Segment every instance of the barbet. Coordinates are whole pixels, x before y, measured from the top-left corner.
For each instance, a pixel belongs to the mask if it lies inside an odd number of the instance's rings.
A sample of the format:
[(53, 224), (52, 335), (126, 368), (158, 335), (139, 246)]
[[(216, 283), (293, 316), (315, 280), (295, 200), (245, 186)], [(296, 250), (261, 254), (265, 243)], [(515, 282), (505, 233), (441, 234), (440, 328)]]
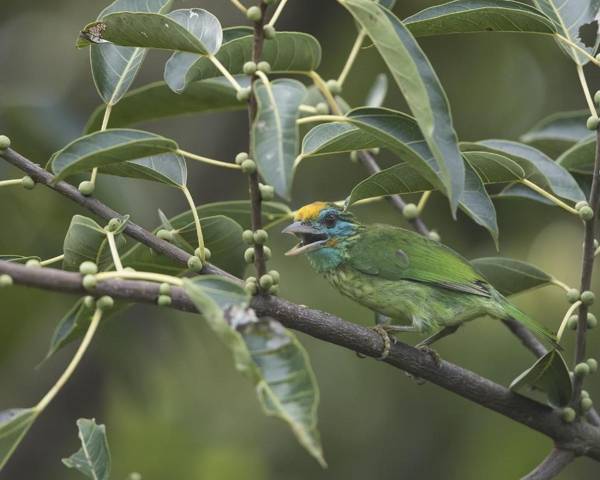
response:
[(387, 225), (361, 225), (351, 213), (331, 204), (315, 202), (298, 210), (293, 223), (282, 231), (300, 237), (300, 243), (290, 250), (287, 255), (306, 254), (312, 266), (343, 294), (372, 310), (381, 317), (389, 319), (383, 329), (393, 332), (407, 331), (434, 334), (419, 345), (425, 346), (454, 331), (465, 322), (485, 315), (498, 319), (514, 319), (533, 332), (554, 344), (556, 337), (509, 302), (482, 277), (466, 259), (442, 244), (407, 230)]

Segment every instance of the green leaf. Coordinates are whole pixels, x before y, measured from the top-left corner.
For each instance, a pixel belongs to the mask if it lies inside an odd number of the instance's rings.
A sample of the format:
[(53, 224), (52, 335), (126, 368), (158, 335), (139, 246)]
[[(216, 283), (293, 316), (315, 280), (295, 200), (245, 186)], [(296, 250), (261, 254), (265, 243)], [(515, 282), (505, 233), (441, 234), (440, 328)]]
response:
[[(113, 105), (117, 103), (127, 91), (135, 78), (144, 59), (146, 53), (146, 49), (119, 46), (108, 43), (91, 45), (90, 56), (93, 79), (100, 96), (106, 104)], [(137, 12), (154, 12), (163, 13), (170, 8), (172, 0), (116, 0), (102, 11), (98, 17), (99, 21), (111, 13), (124, 11)]]
[[(274, 39), (265, 40), (261, 57), (263, 61), (269, 62), (272, 73), (299, 72), (307, 72), (318, 69), (321, 59), (321, 48), (319, 43), (313, 36), (298, 32), (277, 32)], [(173, 91), (180, 93), (186, 90), (191, 82), (223, 75), (208, 58), (189, 54), (174, 54), (165, 65), (164, 79)], [(249, 35), (233, 39), (223, 44), (216, 57), (231, 74), (243, 74), (243, 63), (252, 60), (253, 36)]]
[(117, 176), (134, 178), (158, 182), (176, 187), (182, 187), (186, 185), (187, 181), (187, 166), (183, 157), (177, 154), (171, 153), (167, 153), (125, 162), (112, 164), (101, 168), (98, 172)]
[[(221, 111), (232, 111), (246, 109), (248, 105), (236, 99), (236, 92), (223, 77), (204, 81), (191, 83), (181, 95), (176, 94), (163, 82), (156, 82), (131, 91), (125, 95), (119, 103), (112, 108), (110, 120), (110, 125), (115, 128), (123, 127), (142, 122), (183, 115), (206, 113)], [(85, 128), (85, 133), (93, 132), (100, 128), (106, 106), (99, 106), (92, 114)], [(242, 87), (249, 87), (249, 80), (247, 76), (235, 78)]]
[(553, 281), (552, 277), (535, 266), (523, 261), (502, 257), (485, 257), (472, 260), (472, 265), (503, 295), (507, 296), (523, 292), (532, 289), (548, 285)]
[(385, 100), (388, 88), (388, 79), (387, 75), (382, 73), (383, 74), (378, 74), (369, 91), (367, 97), (365, 101), (365, 105), (369, 107), (380, 107)]
[(74, 454), (67, 458), (62, 459), (63, 464), (69, 468), (74, 468), (86, 476), (96, 480), (109, 480), (111, 468), (111, 457), (107, 439), (105, 426), (101, 424), (97, 425), (94, 419), (81, 419), (77, 420), (78, 434), (81, 444), (81, 448)]
[(588, 175), (593, 175), (596, 153), (596, 135), (594, 134), (580, 141), (567, 150), (557, 159), (557, 163), (566, 169), (572, 172)]
[(265, 86), (262, 82), (255, 84), (255, 92), (257, 104), (257, 114), (252, 126), (252, 138), (251, 151), (260, 173), (267, 183), (273, 186), (279, 196), (290, 199), (294, 164), (297, 154), (299, 138), (298, 128), (296, 122), (299, 116), (299, 107), (306, 93), (305, 86), (296, 80), (286, 79), (278, 79)]
[(484, 184), (490, 184), (511, 182), (521, 179), (525, 177), (525, 172), (516, 162), (505, 156), (489, 152), (479, 151), (465, 152), (463, 155), (471, 165), (480, 177)]
[[(241, 286), (227, 282), (224, 278), (203, 276), (190, 280), (184, 278), (184, 289), (214, 331), (233, 353), (236, 368), (251, 379), (256, 386), (258, 397), (266, 413), (280, 418), (287, 422), (300, 443), (318, 460), (321, 465), (325, 466), (317, 425), (316, 412), (319, 400), (318, 387), (306, 352), (293, 334), (285, 329), (273, 319), (257, 319), (253, 311), (246, 308), (248, 299)], [(225, 289), (225, 294), (217, 292)]]
[(404, 23), (411, 33), (417, 37), (436, 35), (493, 31), (498, 32), (514, 32), (552, 34), (556, 31), (551, 21), (539, 10), (523, 3), (509, 0), (457, 0), (427, 8), (405, 19)]
[(36, 260), (41, 261), (41, 257), (36, 256), (32, 256), (10, 255), (0, 255), (0, 261), (4, 261), (17, 263), (24, 264), (29, 260)]
[(89, 24), (82, 30), (78, 47), (86, 46), (90, 44), (110, 42), (117, 45), (135, 47), (162, 49), (194, 53), (204, 55), (215, 54), (220, 48), (223, 36), (221, 26), (217, 18), (205, 9), (193, 8), (176, 10), (166, 15), (155, 13), (131, 12), (121, 12), (111, 13), (103, 17), (101, 21)]
[(535, 125), (526, 133), (521, 136), (520, 140), (542, 150), (553, 158), (575, 143), (589, 136), (590, 132), (586, 125), (586, 121), (589, 116), (589, 110), (581, 110), (579, 111), (574, 111), (555, 113), (543, 119)]
[[(64, 258), (63, 261), (63, 269), (70, 271), (78, 271), (80, 264), (85, 261), (92, 261), (98, 265), (99, 270), (104, 270), (111, 265), (112, 259), (108, 243), (104, 229), (93, 220), (87, 217), (79, 215), (75, 215), (72, 219), (64, 240), (63, 247)], [(116, 236), (117, 248), (122, 248), (125, 244), (125, 237), (121, 235)]]
[[(600, 45), (600, 38), (598, 34), (598, 22), (600, 3), (596, 1), (584, 0), (534, 0), (535, 6), (545, 14), (552, 22), (558, 33), (593, 56)], [(557, 39), (560, 46), (575, 62), (581, 65), (586, 65), (589, 61), (587, 56), (572, 47)]]
[(405, 98), (414, 116), (437, 163), (441, 178), (454, 213), (464, 190), (465, 170), (464, 163), (457, 144), (457, 136), (454, 130), (447, 97), (429, 61), (410, 32), (392, 13), (370, 0), (339, 0), (367, 32), (390, 70)]
[(569, 374), (568, 368), (561, 354), (556, 350), (551, 350), (547, 354), (540, 358), (528, 369), (521, 374), (511, 383), (509, 388), (514, 391), (520, 393), (528, 389), (539, 390), (545, 392), (550, 403), (557, 407), (564, 407), (568, 405), (572, 397), (573, 386)]
[(80, 298), (61, 320), (55, 329), (51, 340), (49, 350), (46, 356), (46, 360), (65, 345), (77, 338), (81, 337), (83, 333), (87, 330), (93, 314), (92, 310), (87, 308), (84, 303), (84, 298)]
[(494, 195), (494, 198), (504, 199), (507, 198), (526, 199), (536, 201), (536, 202), (551, 206), (557, 206), (553, 202), (526, 186), (520, 183), (514, 183), (509, 185), (508, 185), (499, 192)]
[(178, 146), (174, 141), (153, 133), (128, 129), (110, 129), (103, 131), (99, 131), (80, 137), (52, 155), (48, 165), (56, 177), (54, 181), (58, 181), (70, 175), (90, 170), (96, 167), (105, 167), (111, 164), (129, 161), (160, 154), (176, 152)]
[(2, 470), (37, 417), (38, 413), (34, 408), (28, 408), (26, 409), (15, 409), (5, 410), (0, 412), (0, 471)]

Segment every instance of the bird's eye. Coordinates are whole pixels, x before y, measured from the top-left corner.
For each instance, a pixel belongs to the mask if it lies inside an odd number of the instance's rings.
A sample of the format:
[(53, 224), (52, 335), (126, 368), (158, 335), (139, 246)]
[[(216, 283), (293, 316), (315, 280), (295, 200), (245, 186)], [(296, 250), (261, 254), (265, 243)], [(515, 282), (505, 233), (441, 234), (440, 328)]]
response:
[(337, 220), (335, 216), (331, 214), (330, 214), (326, 216), (325, 216), (322, 223), (328, 228), (333, 228), (335, 225)]

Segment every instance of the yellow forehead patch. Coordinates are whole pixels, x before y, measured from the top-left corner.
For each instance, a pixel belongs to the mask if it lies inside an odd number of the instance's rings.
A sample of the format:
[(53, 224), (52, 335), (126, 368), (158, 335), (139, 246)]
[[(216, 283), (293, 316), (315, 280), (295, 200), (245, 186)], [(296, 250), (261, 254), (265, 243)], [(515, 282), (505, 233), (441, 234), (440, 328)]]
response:
[(328, 205), (324, 202), (314, 202), (303, 207), (296, 211), (294, 219), (297, 221), (308, 221), (314, 219), (318, 216), (322, 209)]

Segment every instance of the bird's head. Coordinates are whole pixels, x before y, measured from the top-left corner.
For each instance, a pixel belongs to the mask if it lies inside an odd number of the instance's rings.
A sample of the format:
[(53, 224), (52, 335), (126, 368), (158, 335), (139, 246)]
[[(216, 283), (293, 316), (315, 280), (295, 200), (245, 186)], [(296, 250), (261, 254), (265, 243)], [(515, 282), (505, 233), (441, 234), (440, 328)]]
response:
[(311, 253), (320, 252), (321, 256), (330, 256), (342, 249), (348, 239), (356, 234), (360, 227), (350, 212), (345, 211), (333, 204), (322, 202), (314, 202), (303, 207), (296, 212), (293, 223), (284, 229), (283, 233), (295, 235), (302, 241), (286, 253), (286, 255), (297, 255), (303, 253)]

